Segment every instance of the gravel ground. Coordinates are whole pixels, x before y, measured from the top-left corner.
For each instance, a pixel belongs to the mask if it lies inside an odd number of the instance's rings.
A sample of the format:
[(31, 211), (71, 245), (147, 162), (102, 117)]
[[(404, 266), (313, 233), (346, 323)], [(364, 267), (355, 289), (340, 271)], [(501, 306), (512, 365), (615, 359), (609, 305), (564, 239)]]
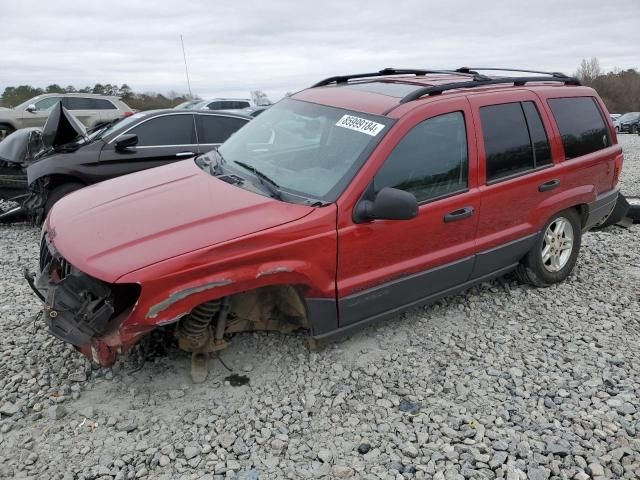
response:
[[(33, 320), (40, 306), (21, 278), (22, 265), (35, 265), (38, 229), (22, 225), (0, 227), (0, 468), (1, 478), (84, 479), (169, 478), (301, 479), (312, 478), (455, 479), (640, 478), (640, 263), (639, 224), (628, 230), (616, 227), (586, 235), (576, 271), (567, 282), (547, 289), (524, 287), (509, 277), (486, 284), (352, 336), (317, 353), (308, 353), (303, 335), (238, 334), (221, 356), (227, 366), (250, 379), (249, 385), (234, 387), (224, 380), (228, 373), (219, 361), (212, 361), (209, 381), (193, 386), (188, 377), (189, 357), (159, 333), (145, 343), (145, 364), (139, 351), (123, 359), (111, 369), (97, 369), (68, 346), (48, 335), (40, 320)], [(626, 157), (622, 191), (640, 195), (640, 136), (622, 135)]]

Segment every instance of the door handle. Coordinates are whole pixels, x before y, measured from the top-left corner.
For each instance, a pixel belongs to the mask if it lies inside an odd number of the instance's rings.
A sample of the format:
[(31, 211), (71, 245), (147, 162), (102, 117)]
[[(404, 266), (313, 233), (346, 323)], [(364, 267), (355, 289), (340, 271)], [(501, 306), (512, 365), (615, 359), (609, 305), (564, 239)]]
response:
[(186, 151), (184, 152), (180, 152), (175, 154), (176, 157), (182, 157), (191, 156), (195, 156), (195, 154), (194, 152)]
[(465, 207), (460, 209), (456, 210), (445, 215), (443, 219), (445, 223), (449, 223), (471, 217), (474, 213), (474, 207)]
[(549, 191), (559, 186), (560, 184), (560, 180), (556, 179), (549, 181), (542, 184), (538, 187), (539, 192), (544, 192)]

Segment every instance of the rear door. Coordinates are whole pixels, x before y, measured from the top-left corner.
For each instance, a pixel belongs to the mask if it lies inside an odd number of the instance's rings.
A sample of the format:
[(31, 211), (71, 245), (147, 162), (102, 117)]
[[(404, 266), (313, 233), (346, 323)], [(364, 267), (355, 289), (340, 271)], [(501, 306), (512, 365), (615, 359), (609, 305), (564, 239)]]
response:
[(200, 153), (205, 153), (222, 144), (234, 133), (248, 122), (248, 119), (241, 118), (227, 115), (216, 114), (196, 113), (197, 129), (197, 135)]
[(93, 108), (93, 110), (97, 110), (100, 123), (106, 123), (123, 117), (124, 112), (120, 111), (116, 105), (111, 101), (107, 99), (101, 98), (93, 98), (91, 101)]
[(479, 146), (479, 180), (481, 196), (480, 216), (477, 232), (477, 243), (478, 253), (471, 278), (477, 278), (515, 265), (532, 246), (541, 225), (541, 219), (535, 216), (539, 205), (552, 195), (564, 188), (563, 179), (557, 164), (559, 151), (553, 154), (550, 139), (550, 126), (546, 115), (541, 114), (542, 109), (538, 97), (530, 91), (522, 90), (504, 94), (481, 94), (469, 96), (478, 130)]
[[(166, 114), (144, 120), (140, 123), (126, 130), (106, 144), (100, 155), (101, 173), (105, 179), (163, 165), (195, 156), (198, 152), (198, 147), (196, 139), (195, 120), (193, 115), (189, 113), (177, 113), (175, 114)], [(118, 138), (125, 134), (138, 134), (138, 144), (125, 150), (119, 151), (115, 146)]]

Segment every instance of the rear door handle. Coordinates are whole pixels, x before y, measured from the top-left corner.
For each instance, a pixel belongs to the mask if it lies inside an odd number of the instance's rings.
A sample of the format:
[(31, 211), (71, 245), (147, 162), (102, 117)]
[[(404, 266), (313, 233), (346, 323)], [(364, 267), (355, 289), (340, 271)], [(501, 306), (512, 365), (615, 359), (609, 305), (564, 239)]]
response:
[(194, 152), (186, 151), (184, 152), (180, 152), (175, 154), (176, 157), (180, 157), (195, 156), (195, 154)]
[(560, 180), (556, 179), (555, 179), (542, 184), (538, 187), (539, 192), (544, 192), (549, 191), (559, 186), (560, 184)]
[(474, 207), (464, 207), (445, 215), (443, 219), (445, 223), (449, 223), (471, 217), (474, 213)]

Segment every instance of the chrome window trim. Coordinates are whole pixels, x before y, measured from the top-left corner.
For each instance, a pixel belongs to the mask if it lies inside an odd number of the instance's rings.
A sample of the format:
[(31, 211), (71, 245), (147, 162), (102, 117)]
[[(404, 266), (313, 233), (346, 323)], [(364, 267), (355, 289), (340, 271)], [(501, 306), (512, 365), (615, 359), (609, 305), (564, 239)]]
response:
[(132, 148), (139, 149), (160, 148), (185, 147), (196, 147), (199, 145), (197, 144), (182, 144), (178, 145), (162, 145), (142, 146), (136, 146)]
[[(176, 113), (170, 112), (165, 113), (149, 117), (138, 123), (130, 127), (106, 143), (110, 144), (116, 141), (120, 136), (124, 135), (134, 128), (135, 128), (150, 120), (166, 116), (175, 115), (192, 115), (194, 122), (194, 127), (196, 139), (197, 139), (197, 131), (196, 116), (203, 115), (234, 118), (247, 120), (247, 124), (250, 120), (243, 116), (230, 114), (222, 114), (214, 112), (181, 112), (177, 111)], [(157, 146), (149, 146), (135, 147), (137, 148), (160, 147), (158, 146), (168, 147), (168, 145), (161, 145)], [(193, 145), (192, 143), (187, 145)]]

